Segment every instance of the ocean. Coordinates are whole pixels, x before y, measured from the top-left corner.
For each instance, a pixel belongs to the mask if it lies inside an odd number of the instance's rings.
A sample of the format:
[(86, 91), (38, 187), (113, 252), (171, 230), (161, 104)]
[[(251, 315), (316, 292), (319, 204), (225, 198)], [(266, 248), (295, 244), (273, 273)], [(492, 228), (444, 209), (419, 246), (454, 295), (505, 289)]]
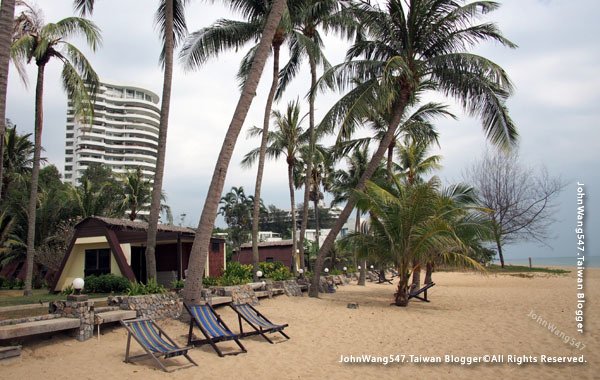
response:
[[(568, 266), (573, 267), (577, 266), (577, 259), (574, 255), (569, 257), (532, 257), (532, 266), (536, 267), (557, 266)], [(585, 256), (584, 267), (600, 267), (600, 256)], [(510, 265), (529, 265), (528, 258), (505, 258), (505, 264)], [(494, 264), (499, 264), (499, 260), (494, 260)]]

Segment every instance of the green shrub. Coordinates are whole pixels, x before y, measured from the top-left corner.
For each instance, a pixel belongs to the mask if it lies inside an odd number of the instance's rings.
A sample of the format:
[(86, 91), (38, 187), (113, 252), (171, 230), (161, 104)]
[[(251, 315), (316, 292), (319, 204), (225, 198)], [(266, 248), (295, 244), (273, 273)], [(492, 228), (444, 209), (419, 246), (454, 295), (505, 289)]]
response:
[(203, 285), (204, 287), (217, 286), (218, 284), (218, 278), (214, 277), (205, 277), (202, 279)]
[(260, 269), (263, 273), (263, 277), (266, 278), (271, 279), (275, 281), (280, 281), (289, 279), (293, 277), (291, 271), (285, 265), (280, 262), (260, 262), (259, 265)]
[(0, 277), (0, 288), (3, 288), (5, 286), (6, 280), (4, 277)]
[(15, 287), (17, 287), (19, 289), (23, 289), (25, 285), (24, 281), (20, 279), (17, 279), (15, 283)]
[(84, 292), (89, 293), (124, 293), (128, 291), (131, 283), (127, 278), (121, 276), (117, 276), (113, 274), (104, 274), (99, 276), (93, 275), (85, 277), (84, 281), (85, 285)]
[(62, 296), (63, 295), (70, 295), (74, 293), (75, 291), (71, 284), (61, 291)]
[(182, 280), (175, 280), (171, 282), (171, 288), (176, 290), (183, 289), (185, 284), (186, 283)]
[(128, 296), (144, 295), (153, 294), (160, 294), (168, 292), (163, 285), (157, 283), (156, 279), (151, 279), (145, 284), (135, 282), (130, 285), (128, 292)]
[(218, 285), (225, 286), (235, 285), (239, 285), (247, 283), (252, 281), (252, 265), (243, 265), (237, 262), (229, 262), (227, 267), (223, 274), (218, 280)]
[(9, 289), (13, 289), (15, 287), (15, 283), (16, 283), (14, 278), (9, 278), (6, 280), (5, 287)]

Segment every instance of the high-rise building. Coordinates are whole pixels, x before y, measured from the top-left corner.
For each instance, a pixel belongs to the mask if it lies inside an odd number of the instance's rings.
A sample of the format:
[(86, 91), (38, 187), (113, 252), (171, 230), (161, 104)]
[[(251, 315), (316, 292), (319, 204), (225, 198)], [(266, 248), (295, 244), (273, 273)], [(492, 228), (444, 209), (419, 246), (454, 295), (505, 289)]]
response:
[(64, 180), (78, 186), (78, 180), (90, 163), (100, 163), (109, 167), (116, 173), (125, 173), (138, 167), (142, 169), (145, 178), (153, 179), (156, 166), (160, 113), (158, 105), (159, 99), (158, 95), (148, 90), (136, 87), (102, 83), (99, 87), (94, 108), (94, 119), (92, 125), (85, 125), (75, 118), (71, 102), (69, 101), (67, 112)]

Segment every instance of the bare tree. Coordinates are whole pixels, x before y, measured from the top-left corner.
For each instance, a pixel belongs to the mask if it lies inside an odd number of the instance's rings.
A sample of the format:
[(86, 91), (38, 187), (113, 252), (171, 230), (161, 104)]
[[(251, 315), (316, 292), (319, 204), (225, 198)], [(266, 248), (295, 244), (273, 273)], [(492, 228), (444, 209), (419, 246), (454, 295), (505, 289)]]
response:
[(464, 179), (475, 187), (479, 199), (482, 205), (490, 210), (489, 216), (492, 223), (493, 234), (502, 267), (504, 267), (503, 246), (517, 241), (534, 240), (544, 244), (549, 235), (549, 226), (554, 222), (553, 215), (556, 210), (555, 200), (565, 186), (560, 177), (551, 177), (545, 167), (535, 168), (520, 164), (518, 153), (490, 152), (486, 151), (482, 159), (471, 166), (464, 174)]

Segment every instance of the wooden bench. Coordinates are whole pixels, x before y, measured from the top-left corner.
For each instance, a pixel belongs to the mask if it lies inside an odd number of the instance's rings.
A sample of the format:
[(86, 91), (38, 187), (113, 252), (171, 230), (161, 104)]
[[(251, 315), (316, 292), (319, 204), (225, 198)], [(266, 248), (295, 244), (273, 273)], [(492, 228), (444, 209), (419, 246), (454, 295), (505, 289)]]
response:
[(29, 322), (0, 326), (0, 340), (4, 340), (45, 333), (80, 328), (80, 320), (73, 318), (56, 318), (53, 319)]

